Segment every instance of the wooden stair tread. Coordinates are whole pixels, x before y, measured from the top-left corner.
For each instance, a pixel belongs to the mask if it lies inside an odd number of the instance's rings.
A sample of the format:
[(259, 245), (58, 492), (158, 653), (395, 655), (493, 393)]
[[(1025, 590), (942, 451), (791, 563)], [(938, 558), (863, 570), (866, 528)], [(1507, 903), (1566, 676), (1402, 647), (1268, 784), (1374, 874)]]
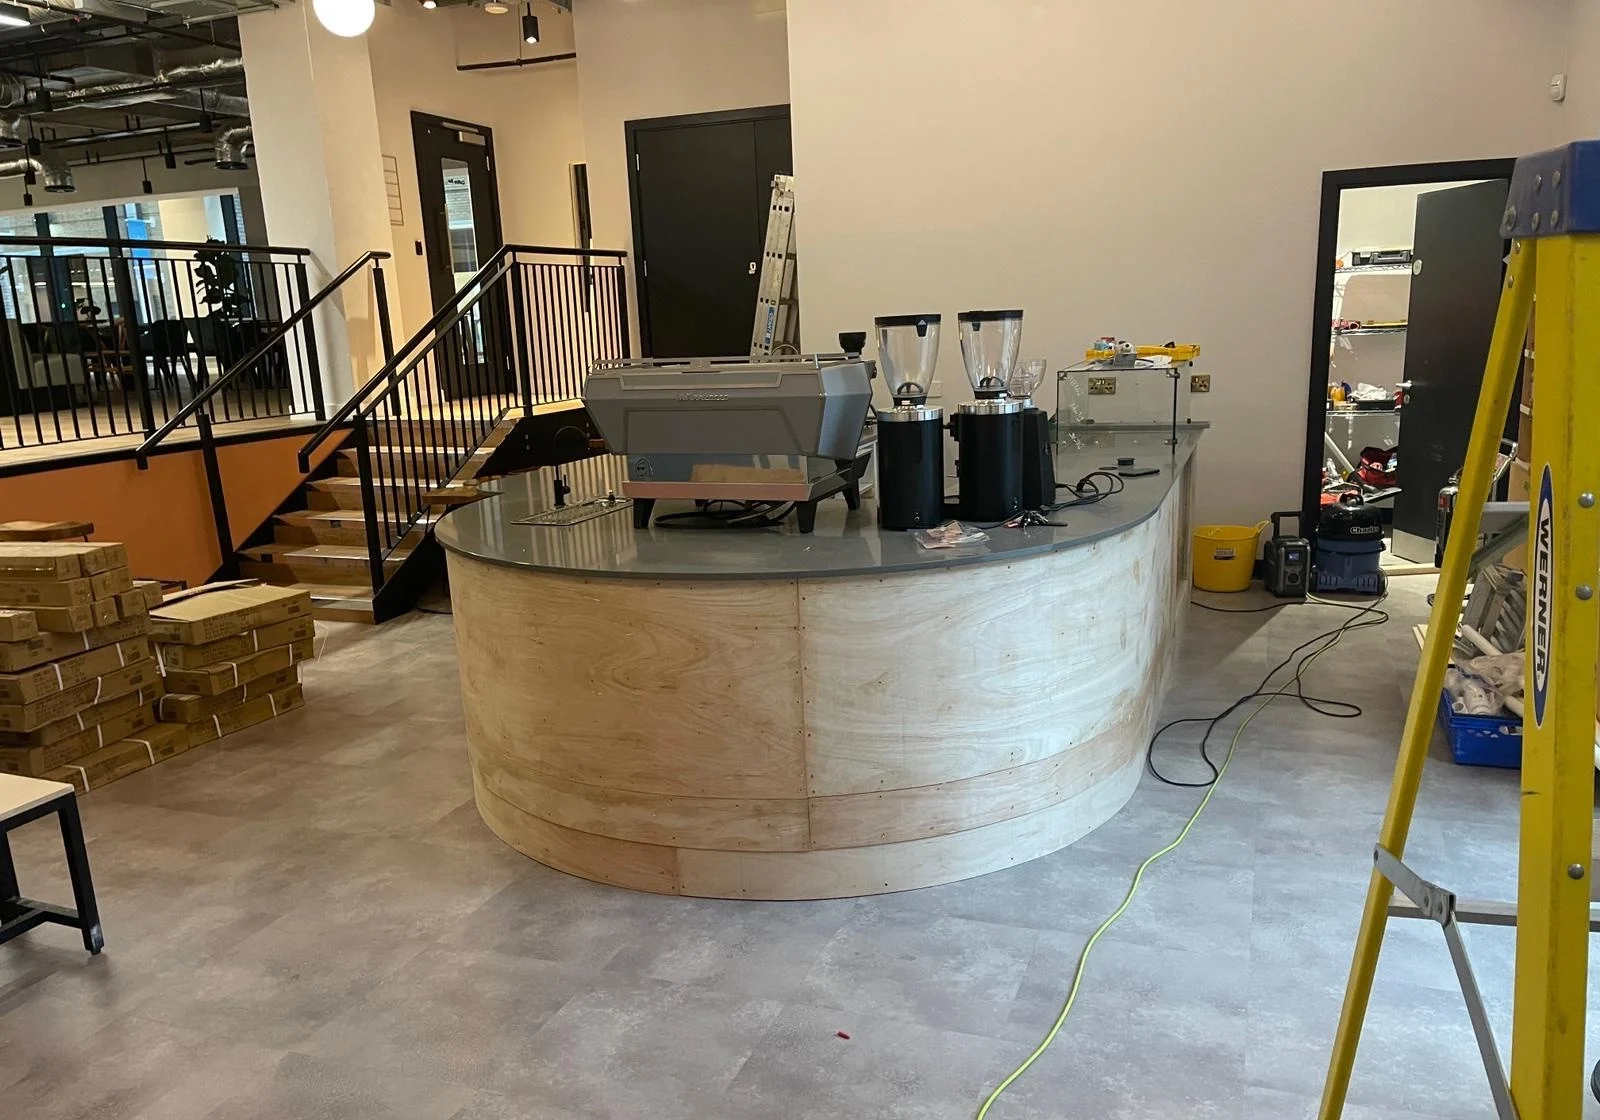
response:
[[(319, 523), (333, 525), (364, 525), (364, 513), (358, 509), (338, 509), (336, 510), (303, 510), (277, 515), (278, 519), (289, 524), (300, 524)], [(431, 514), (424, 514), (417, 522), (417, 527), (430, 526), (437, 518)], [(385, 511), (379, 511), (379, 520), (397, 521), (401, 519), (391, 510), (385, 515)]]
[[(296, 560), (317, 562), (324, 561), (356, 561), (365, 566), (368, 561), (368, 553), (364, 547), (327, 544), (307, 545), (279, 554), (282, 560), (291, 562)], [(386, 563), (398, 564), (411, 555), (411, 549), (402, 547), (397, 549), (386, 558)]]
[(360, 604), (370, 609), (371, 603), (370, 591), (358, 585), (301, 581), (291, 585), (293, 589), (308, 592), (313, 600), (334, 600)]

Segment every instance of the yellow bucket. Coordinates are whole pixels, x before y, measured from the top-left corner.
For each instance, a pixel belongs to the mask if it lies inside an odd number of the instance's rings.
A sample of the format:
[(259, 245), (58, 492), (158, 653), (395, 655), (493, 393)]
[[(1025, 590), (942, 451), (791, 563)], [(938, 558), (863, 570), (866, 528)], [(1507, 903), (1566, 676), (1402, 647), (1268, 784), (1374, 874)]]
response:
[(1260, 532), (1270, 524), (1264, 520), (1253, 526), (1221, 525), (1199, 526), (1193, 530), (1193, 584), (1197, 589), (1213, 592), (1241, 592), (1250, 587)]

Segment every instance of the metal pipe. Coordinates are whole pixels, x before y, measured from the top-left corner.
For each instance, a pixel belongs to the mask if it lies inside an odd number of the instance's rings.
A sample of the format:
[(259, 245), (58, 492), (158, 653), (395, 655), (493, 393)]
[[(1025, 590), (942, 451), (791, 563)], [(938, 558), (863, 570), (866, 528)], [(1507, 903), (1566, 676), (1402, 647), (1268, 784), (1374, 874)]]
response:
[[(50, 98), (52, 106), (125, 98), (146, 99), (143, 95), (162, 93), (178, 89), (224, 84), (242, 79), (244, 75), (243, 58), (223, 58), (201, 63), (179, 65), (159, 71), (153, 76), (130, 76), (130, 80), (93, 84), (52, 92)], [(21, 79), (14, 79), (16, 89), (11, 88), (10, 81), (0, 79), (0, 109), (23, 104), (22, 100), (11, 100), (19, 90), (26, 94)]]
[(253, 132), (251, 126), (245, 125), (224, 130), (215, 139), (215, 167), (222, 170), (245, 170), (249, 167), (244, 158), (246, 146), (253, 147)]
[(43, 183), (45, 191), (52, 193), (71, 193), (75, 188), (71, 169), (62, 164), (30, 156), (24, 156), (0, 161), (0, 178), (8, 178), (25, 175), (30, 170), (37, 174)]

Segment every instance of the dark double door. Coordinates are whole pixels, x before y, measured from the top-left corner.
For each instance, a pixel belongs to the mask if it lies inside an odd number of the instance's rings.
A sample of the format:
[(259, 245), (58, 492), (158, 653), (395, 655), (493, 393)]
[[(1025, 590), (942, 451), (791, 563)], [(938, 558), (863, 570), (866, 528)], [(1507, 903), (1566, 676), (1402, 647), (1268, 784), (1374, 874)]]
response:
[(793, 171), (788, 105), (629, 122), (626, 126), (640, 323), (644, 354), (655, 357), (724, 356), (749, 353), (773, 176)]

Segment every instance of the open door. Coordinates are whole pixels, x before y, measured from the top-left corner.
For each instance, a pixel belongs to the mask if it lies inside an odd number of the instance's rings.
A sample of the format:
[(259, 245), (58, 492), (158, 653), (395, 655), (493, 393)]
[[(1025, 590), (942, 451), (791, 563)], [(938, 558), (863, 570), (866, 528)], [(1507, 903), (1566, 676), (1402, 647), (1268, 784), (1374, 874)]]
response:
[(1508, 193), (1508, 181), (1498, 179), (1425, 193), (1418, 196), (1404, 361), (1406, 399), (1399, 432), (1398, 495), (1395, 500), (1393, 550), (1402, 559), (1424, 564), (1434, 563), (1438, 492), (1463, 463), (1477, 403), (1501, 290), (1507, 246), (1499, 231)]

